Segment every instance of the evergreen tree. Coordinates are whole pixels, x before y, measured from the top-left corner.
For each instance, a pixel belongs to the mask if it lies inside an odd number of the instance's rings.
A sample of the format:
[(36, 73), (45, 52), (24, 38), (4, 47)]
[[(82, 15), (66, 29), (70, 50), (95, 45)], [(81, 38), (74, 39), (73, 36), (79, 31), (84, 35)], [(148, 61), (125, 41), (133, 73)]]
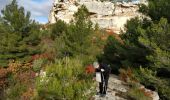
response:
[(23, 7), (19, 7), (17, 4), (16, 0), (14, 0), (10, 3), (12, 4), (7, 5), (1, 12), (2, 13), (2, 17), (4, 25), (6, 25), (6, 27), (11, 27), (9, 28), (11, 32), (21, 32), (26, 34), (29, 30), (28, 30), (31, 23), (30, 16), (31, 15), (30, 12), (25, 13), (25, 11)]
[[(111, 64), (116, 65), (117, 63), (115, 59), (113, 58), (116, 58), (120, 60), (119, 62), (120, 66), (127, 66), (132, 68), (133, 69), (138, 80), (148, 88), (153, 87), (158, 92), (161, 99), (162, 100), (169, 100), (170, 94), (169, 80), (170, 72), (170, 41), (169, 42), (170, 34), (170, 25), (169, 23), (170, 19), (169, 9), (169, 0), (149, 0), (149, 2), (148, 6), (144, 5), (140, 6), (140, 11), (147, 15), (147, 16), (151, 18), (152, 19), (144, 18), (136, 18), (129, 20), (125, 26), (126, 30), (121, 36), (122, 41), (123, 39), (123, 45), (112, 39), (109, 39), (109, 40), (111, 44), (107, 44), (105, 50), (106, 51), (104, 55), (108, 60)], [(119, 58), (124, 58), (122, 59)]]
[(167, 18), (168, 22), (170, 22), (170, 10), (167, 9), (170, 9), (170, 1), (168, 0), (148, 0), (148, 7), (147, 5), (143, 5), (143, 3), (140, 7), (140, 10), (139, 11), (149, 16), (149, 18), (150, 16), (152, 20), (156, 20), (159, 21), (162, 17)]
[(51, 27), (51, 37), (54, 38), (58, 37), (63, 34), (64, 34), (64, 31), (65, 33), (67, 29), (67, 25), (64, 21), (60, 20), (56, 20), (58, 21), (53, 25)]
[(161, 19), (158, 23), (155, 23), (151, 24), (151, 26), (146, 29), (148, 30), (144, 31), (144, 32), (139, 38), (139, 42), (140, 42), (146, 46), (147, 47), (151, 47), (149, 48), (153, 50), (152, 54), (147, 56), (147, 59), (151, 61), (149, 62), (153, 62), (153, 64), (151, 65), (153, 69), (162, 68), (168, 68), (170, 69), (170, 40), (169, 41), (170, 35), (170, 25), (167, 20), (168, 19), (162, 18)]
[(114, 71), (114, 72), (118, 72), (118, 69), (121, 67), (127, 68), (128, 67), (139, 68), (140, 66), (147, 67), (149, 63), (148, 59), (146, 59), (146, 56), (151, 53), (151, 50), (145, 46), (138, 40), (142, 33), (141, 33), (143, 28), (145, 28), (150, 25), (150, 22), (148, 20), (144, 19), (147, 22), (143, 23), (143, 21), (138, 18), (134, 18), (130, 20), (129, 20), (125, 26), (126, 30), (127, 28), (126, 32), (121, 34), (120, 36), (123, 42), (120, 41), (111, 36), (108, 38), (107, 43), (105, 46), (104, 50), (104, 54), (102, 56), (103, 58), (101, 59), (106, 59), (109, 64), (110, 64)]
[(92, 27), (92, 23), (89, 19), (88, 17), (89, 15), (87, 8), (85, 6), (81, 6), (78, 10), (78, 12), (74, 14), (75, 19), (67, 26), (67, 30), (64, 31), (62, 35), (56, 38), (56, 45), (57, 45), (60, 56), (60, 57), (67, 56), (75, 57), (77, 56), (81, 56), (81, 58), (85, 58), (85, 59), (91, 56), (92, 54), (91, 47), (92, 49), (92, 37), (91, 37), (94, 33), (94, 29)]
[(28, 55), (31, 55), (37, 52), (35, 47), (36, 47), (39, 41), (38, 32), (39, 34), (39, 27), (34, 21), (30, 20), (30, 12), (25, 13), (25, 11), (23, 7), (19, 7), (17, 4), (16, 0), (14, 0), (2, 10), (2, 15), (0, 18), (0, 38), (2, 39), (0, 42), (0, 66), (6, 66), (8, 62), (8, 60), (13, 59), (18, 59), (23, 58), (21, 59), (28, 57)]
[(68, 48), (68, 53), (72, 56), (86, 54), (88, 53), (87, 48), (91, 47), (90, 46), (89, 39), (88, 35), (89, 37), (90, 33), (91, 35), (93, 31), (92, 27), (92, 23), (89, 21), (88, 17), (88, 13), (89, 15), (87, 8), (85, 6), (81, 6), (83, 7), (79, 8), (78, 12), (74, 14), (75, 20), (75, 21), (73, 24), (72, 22), (69, 28), (68, 27), (68, 32), (66, 34), (66, 39), (65, 37), (66, 42), (65, 42)]

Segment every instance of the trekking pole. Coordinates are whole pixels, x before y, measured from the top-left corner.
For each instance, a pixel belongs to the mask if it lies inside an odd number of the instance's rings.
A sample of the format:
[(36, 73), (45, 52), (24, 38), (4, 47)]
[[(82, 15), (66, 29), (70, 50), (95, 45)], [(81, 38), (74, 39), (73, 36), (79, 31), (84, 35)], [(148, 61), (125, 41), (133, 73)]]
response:
[(102, 94), (104, 93), (104, 88), (106, 92), (106, 89), (104, 77), (103, 72), (101, 73), (103, 81), (103, 87), (102, 85), (103, 89)]

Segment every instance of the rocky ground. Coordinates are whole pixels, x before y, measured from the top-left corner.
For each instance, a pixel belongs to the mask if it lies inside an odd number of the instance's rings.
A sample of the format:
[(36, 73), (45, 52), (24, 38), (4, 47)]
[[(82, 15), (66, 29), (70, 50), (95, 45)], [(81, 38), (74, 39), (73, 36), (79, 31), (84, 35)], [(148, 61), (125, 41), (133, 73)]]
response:
[[(122, 84), (122, 81), (117, 78), (119, 77), (115, 75), (111, 75), (109, 81), (107, 93), (106, 97), (100, 97), (100, 95), (95, 95), (95, 100), (127, 100), (123, 98), (118, 95), (118, 93), (123, 92), (127, 92), (128, 87)], [(98, 92), (98, 87), (97, 90)]]
[[(100, 97), (100, 95), (95, 95), (94, 97), (95, 99), (93, 100), (128, 100), (126, 95), (126, 91), (127, 92), (129, 88), (128, 88), (127, 84), (120, 80), (119, 80), (118, 76), (114, 75), (111, 75), (109, 81), (107, 93), (108, 94), (104, 97)], [(152, 96), (153, 100), (159, 100), (159, 96), (158, 96), (157, 92), (151, 91), (147, 89), (146, 90), (151, 92), (152, 94)], [(97, 90), (98, 92), (98, 87)]]

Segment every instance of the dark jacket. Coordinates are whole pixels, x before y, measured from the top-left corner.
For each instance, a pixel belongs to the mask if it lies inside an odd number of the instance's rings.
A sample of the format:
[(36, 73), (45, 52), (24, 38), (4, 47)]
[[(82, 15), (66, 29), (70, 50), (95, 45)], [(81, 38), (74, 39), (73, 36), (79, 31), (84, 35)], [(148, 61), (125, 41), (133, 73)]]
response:
[[(98, 69), (96, 69), (96, 72), (100, 72), (103, 75), (103, 77), (101, 76), (101, 78), (103, 82), (105, 80), (108, 79), (111, 72), (111, 69), (110, 66), (108, 66), (107, 64), (103, 63), (100, 64), (100, 67)], [(101, 69), (104, 69), (104, 71), (102, 72)], [(105, 77), (103, 78), (103, 77)], [(104, 79), (104, 80), (103, 79)]]
[(104, 63), (101, 63), (100, 66), (101, 69), (104, 69), (104, 72), (103, 73), (105, 77), (109, 77), (109, 76), (111, 72), (111, 70), (110, 66)]

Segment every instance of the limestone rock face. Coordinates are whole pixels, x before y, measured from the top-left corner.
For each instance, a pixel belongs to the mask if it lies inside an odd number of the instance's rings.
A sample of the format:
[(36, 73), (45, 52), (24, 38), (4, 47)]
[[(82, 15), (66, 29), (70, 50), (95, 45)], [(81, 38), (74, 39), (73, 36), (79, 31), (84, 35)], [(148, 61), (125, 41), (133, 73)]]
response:
[(120, 30), (124, 30), (124, 24), (131, 18), (142, 15), (137, 12), (138, 8), (139, 7), (135, 4), (137, 3), (118, 3), (120, 2), (115, 3), (109, 2), (110, 1), (104, 2), (93, 0), (81, 0), (77, 1), (73, 0), (64, 0), (58, 1), (60, 0), (55, 0), (49, 16), (49, 23), (54, 23), (59, 19), (64, 21), (67, 23), (68, 23), (73, 19), (74, 19), (73, 15), (78, 9), (81, 5), (85, 5), (89, 11), (91, 20), (94, 24), (98, 23), (99, 27), (107, 29), (112, 29), (115, 33), (119, 34), (120, 32)]
[(114, 5), (113, 3), (109, 2), (104, 2), (92, 1), (90, 2), (80, 2), (81, 5), (85, 4), (84, 5), (86, 6), (90, 13), (95, 14), (102, 16), (107, 16), (111, 15), (109, 16), (113, 15)]

